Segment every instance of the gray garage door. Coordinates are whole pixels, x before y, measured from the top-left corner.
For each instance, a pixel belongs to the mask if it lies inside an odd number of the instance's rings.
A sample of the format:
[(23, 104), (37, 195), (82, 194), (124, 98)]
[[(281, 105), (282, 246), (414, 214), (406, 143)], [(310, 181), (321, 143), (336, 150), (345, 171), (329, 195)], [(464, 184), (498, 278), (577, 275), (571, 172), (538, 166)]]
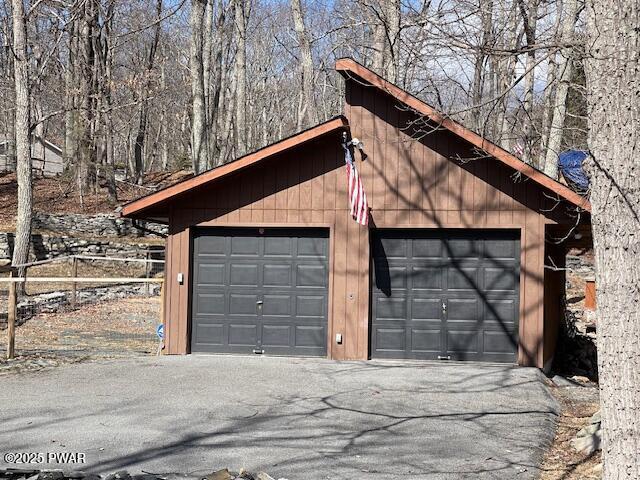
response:
[(520, 250), (519, 233), (514, 231), (462, 230), (412, 230), (378, 231), (373, 237), (372, 253), (374, 266), (372, 304), (371, 357), (385, 358), (446, 359), (512, 363), (516, 361), (519, 302), (519, 264)]
[(197, 231), (194, 240), (194, 264), (191, 352), (238, 353), (259, 353), (283, 355), (325, 356), (327, 343), (328, 235), (324, 230), (293, 229), (210, 229)]

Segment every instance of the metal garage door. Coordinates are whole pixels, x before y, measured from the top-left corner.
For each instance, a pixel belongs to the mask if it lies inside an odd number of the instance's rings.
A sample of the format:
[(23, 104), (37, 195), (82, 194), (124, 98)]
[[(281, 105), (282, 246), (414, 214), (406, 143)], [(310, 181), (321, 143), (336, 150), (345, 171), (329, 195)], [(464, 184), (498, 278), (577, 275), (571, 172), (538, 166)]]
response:
[(252, 229), (214, 229), (197, 231), (194, 240), (194, 264), (191, 352), (240, 353), (260, 353), (280, 355), (326, 356), (328, 295), (328, 235), (326, 231), (305, 229)]
[(373, 267), (371, 349), (372, 357), (387, 358), (442, 359), (500, 362), (516, 362), (519, 301), (519, 262), (520, 252), (519, 231), (461, 230), (400, 230), (375, 232), (372, 242)]

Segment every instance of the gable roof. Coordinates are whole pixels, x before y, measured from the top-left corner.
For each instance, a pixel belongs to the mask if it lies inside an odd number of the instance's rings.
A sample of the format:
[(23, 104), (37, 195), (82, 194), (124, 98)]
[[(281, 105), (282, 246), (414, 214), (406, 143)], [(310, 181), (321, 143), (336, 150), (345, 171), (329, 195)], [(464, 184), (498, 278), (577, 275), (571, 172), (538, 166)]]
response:
[(506, 150), (469, 129), (440, 112), (436, 109), (397, 86), (384, 79), (372, 71), (350, 58), (342, 58), (337, 61), (335, 69), (347, 78), (355, 77), (387, 93), (416, 112), (425, 116), (476, 147), (481, 149), (493, 157), (524, 175), (578, 207), (590, 212), (591, 206), (588, 200), (564, 185), (528, 164)]
[[(133, 201), (123, 206), (120, 216), (139, 217), (141, 213), (146, 212), (155, 207), (159, 206), (168, 200), (195, 188), (209, 183), (219, 178), (241, 170), (272, 156), (315, 139), (326, 134), (339, 130), (348, 128), (348, 123), (346, 117), (338, 116), (315, 126), (241, 157), (234, 161), (212, 169), (163, 189)], [(165, 220), (151, 216), (147, 216), (155, 220)]]

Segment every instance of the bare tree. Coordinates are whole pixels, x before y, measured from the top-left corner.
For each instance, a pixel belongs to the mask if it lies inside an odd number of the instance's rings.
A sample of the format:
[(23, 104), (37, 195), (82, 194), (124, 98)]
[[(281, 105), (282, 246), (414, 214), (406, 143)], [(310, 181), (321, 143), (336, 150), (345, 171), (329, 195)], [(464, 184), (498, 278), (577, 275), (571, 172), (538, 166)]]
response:
[[(15, 138), (17, 166), (18, 202), (14, 248), (12, 261), (13, 265), (25, 264), (28, 259), (31, 236), (32, 218), (32, 176), (30, 142), (30, 104), (27, 47), (26, 18), (23, 0), (12, 0), (13, 36), (15, 107)], [(19, 273), (20, 277), (24, 275), (26, 269), (22, 268)]]
[(151, 88), (153, 71), (155, 63), (156, 54), (160, 40), (161, 24), (161, 19), (163, 8), (163, 0), (157, 0), (156, 9), (156, 20), (153, 37), (150, 43), (146, 60), (145, 70), (140, 92), (139, 105), (139, 119), (134, 151), (136, 183), (142, 183), (145, 165), (145, 144), (147, 137), (149, 118), (149, 97)]
[(192, 0), (190, 21), (191, 31), (190, 58), (190, 71), (192, 95), (192, 110), (191, 137), (192, 161), (194, 173), (198, 174), (206, 169), (208, 156), (207, 149), (206, 126), (206, 112), (203, 55), (205, 14), (207, 9), (207, 0)]
[(640, 478), (640, 269), (638, 261), (640, 257), (640, 163), (638, 157), (640, 137), (640, 58), (638, 51), (640, 40), (640, 10), (635, 0), (608, 1), (594, 0), (589, 4), (587, 28), (590, 34), (590, 49), (586, 62), (589, 115), (589, 145), (592, 157), (589, 167), (592, 183), (592, 224), (596, 265), (598, 308), (598, 363), (603, 432), (604, 480)]
[[(545, 157), (543, 167), (544, 173), (557, 180), (558, 174), (558, 166), (557, 162), (562, 140), (564, 123), (567, 111), (567, 98), (572, 76), (572, 63), (573, 47), (569, 45), (560, 50), (560, 60), (557, 67), (559, 77), (552, 106), (551, 123), (549, 127), (548, 140), (545, 146)], [(578, 12), (578, 0), (566, 0), (564, 8), (560, 42), (566, 45), (573, 42), (574, 31)]]
[(237, 47), (234, 72), (235, 94), (235, 119), (234, 123), (235, 131), (235, 135), (236, 157), (244, 154), (247, 150), (247, 122), (246, 118), (247, 98), (246, 56), (247, 46), (247, 21), (250, 8), (249, 3), (244, 0), (235, 0), (234, 11), (234, 22)]
[(314, 69), (310, 43), (306, 28), (304, 22), (304, 17), (300, 0), (291, 0), (291, 6), (294, 24), (300, 50), (300, 68), (302, 76), (301, 105), (298, 112), (297, 129), (299, 130), (304, 126), (318, 123), (317, 108), (316, 110), (314, 87)]

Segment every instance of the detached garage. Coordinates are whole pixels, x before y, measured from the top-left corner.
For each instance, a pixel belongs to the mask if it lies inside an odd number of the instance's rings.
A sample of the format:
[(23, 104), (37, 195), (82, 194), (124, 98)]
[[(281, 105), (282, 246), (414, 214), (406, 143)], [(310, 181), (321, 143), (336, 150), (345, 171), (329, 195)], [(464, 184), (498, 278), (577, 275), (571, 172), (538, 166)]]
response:
[[(122, 216), (168, 223), (165, 310), (165, 354), (208, 353), (320, 356), (335, 359), (364, 359), (373, 358), (462, 360), (514, 363), (544, 367), (553, 357), (564, 289), (564, 260), (566, 247), (576, 231), (588, 232), (590, 204), (584, 198), (355, 62), (345, 58), (336, 64), (346, 81), (345, 114), (217, 168), (125, 205)], [(343, 141), (344, 135), (362, 140), (363, 151), (351, 151), (368, 199), (368, 223), (365, 227), (351, 219)]]

